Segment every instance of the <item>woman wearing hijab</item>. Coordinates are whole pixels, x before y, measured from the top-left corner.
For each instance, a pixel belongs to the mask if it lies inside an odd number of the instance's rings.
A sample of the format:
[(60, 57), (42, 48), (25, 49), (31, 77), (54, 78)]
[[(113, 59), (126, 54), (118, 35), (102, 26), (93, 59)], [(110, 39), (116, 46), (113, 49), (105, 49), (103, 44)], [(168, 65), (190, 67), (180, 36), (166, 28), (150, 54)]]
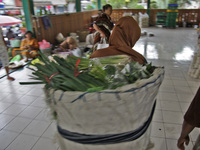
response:
[(122, 17), (117, 23), (114, 28), (109, 40), (109, 46), (108, 48), (100, 49), (94, 52), (90, 57), (91, 58), (102, 57), (118, 55), (127, 55), (131, 57), (133, 61), (136, 61), (141, 64), (145, 64), (147, 62), (145, 58), (139, 53), (132, 49), (132, 48), (138, 40), (139, 39), (141, 34), (141, 30), (138, 24), (133, 18), (134, 17), (127, 16), (126, 17)]
[(95, 51), (97, 47), (98, 43), (99, 44), (101, 40), (102, 39), (100, 38), (105, 39), (106, 43), (108, 43), (111, 32), (111, 29), (112, 31), (114, 25), (113, 22), (112, 22), (110, 17), (112, 13), (112, 6), (109, 4), (107, 4), (103, 6), (103, 13), (101, 14), (100, 15), (94, 23), (94, 25), (93, 26), (96, 31), (94, 34), (94, 44), (93, 51)]

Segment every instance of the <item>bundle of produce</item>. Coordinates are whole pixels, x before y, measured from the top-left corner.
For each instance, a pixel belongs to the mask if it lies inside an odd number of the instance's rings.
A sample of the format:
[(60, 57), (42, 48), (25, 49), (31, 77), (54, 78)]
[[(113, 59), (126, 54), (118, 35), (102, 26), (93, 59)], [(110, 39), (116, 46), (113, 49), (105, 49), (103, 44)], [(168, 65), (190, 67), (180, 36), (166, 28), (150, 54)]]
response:
[(39, 80), (45, 83), (47, 89), (52, 89), (66, 91), (81, 91), (83, 92), (88, 91), (92, 92), (93, 91), (99, 91), (107, 89), (116, 89), (116, 88), (124, 85), (133, 83), (139, 79), (149, 78), (153, 72), (153, 68), (151, 64), (149, 64), (142, 66), (135, 62), (130, 62), (130, 58), (128, 56), (122, 55), (115, 56), (103, 58), (98, 58), (90, 60), (91, 59), (79, 58), (74, 56), (70, 56), (66, 59), (57, 56), (53, 56), (54, 61), (50, 61), (45, 55), (41, 54), (38, 59), (43, 63), (36, 63), (32, 65), (36, 67), (36, 69), (32, 69), (33, 73), (32, 79)]

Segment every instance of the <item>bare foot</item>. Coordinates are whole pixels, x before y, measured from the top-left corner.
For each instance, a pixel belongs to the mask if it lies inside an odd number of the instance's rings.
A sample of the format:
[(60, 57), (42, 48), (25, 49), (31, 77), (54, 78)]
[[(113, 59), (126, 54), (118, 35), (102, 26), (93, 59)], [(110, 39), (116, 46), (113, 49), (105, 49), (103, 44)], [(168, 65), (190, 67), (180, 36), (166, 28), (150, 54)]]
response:
[(8, 76), (7, 79), (12, 81), (16, 80), (12, 77)]

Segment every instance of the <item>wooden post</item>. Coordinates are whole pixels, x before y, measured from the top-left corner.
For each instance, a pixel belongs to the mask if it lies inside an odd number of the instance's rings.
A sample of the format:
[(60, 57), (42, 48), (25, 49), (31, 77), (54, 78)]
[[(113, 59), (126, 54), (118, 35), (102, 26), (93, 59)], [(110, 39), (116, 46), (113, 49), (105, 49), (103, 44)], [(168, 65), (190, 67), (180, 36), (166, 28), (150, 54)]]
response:
[(76, 12), (80, 12), (81, 10), (81, 1), (80, 0), (76, 0)]
[(28, 30), (33, 32), (32, 17), (33, 14), (34, 16), (34, 9), (33, 0), (22, 0), (24, 13), (25, 15), (25, 19), (27, 31)]
[(101, 10), (101, 0), (98, 0), (98, 9)]

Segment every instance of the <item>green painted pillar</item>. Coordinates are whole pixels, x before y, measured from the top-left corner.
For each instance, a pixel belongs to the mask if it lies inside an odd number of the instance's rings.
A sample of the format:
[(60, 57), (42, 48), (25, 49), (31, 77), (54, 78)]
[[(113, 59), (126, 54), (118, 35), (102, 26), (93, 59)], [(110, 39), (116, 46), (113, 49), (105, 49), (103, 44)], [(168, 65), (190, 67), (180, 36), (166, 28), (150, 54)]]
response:
[(101, 0), (98, 0), (98, 9), (101, 10), (102, 9), (101, 4)]
[(150, 17), (150, 0), (148, 0), (147, 5), (147, 13)]
[(34, 15), (34, 7), (33, 0), (22, 0), (24, 13), (25, 15), (26, 26), (27, 30), (32, 31), (33, 33), (32, 19), (32, 15)]
[(76, 12), (80, 12), (81, 10), (81, 1), (80, 0), (76, 0)]

